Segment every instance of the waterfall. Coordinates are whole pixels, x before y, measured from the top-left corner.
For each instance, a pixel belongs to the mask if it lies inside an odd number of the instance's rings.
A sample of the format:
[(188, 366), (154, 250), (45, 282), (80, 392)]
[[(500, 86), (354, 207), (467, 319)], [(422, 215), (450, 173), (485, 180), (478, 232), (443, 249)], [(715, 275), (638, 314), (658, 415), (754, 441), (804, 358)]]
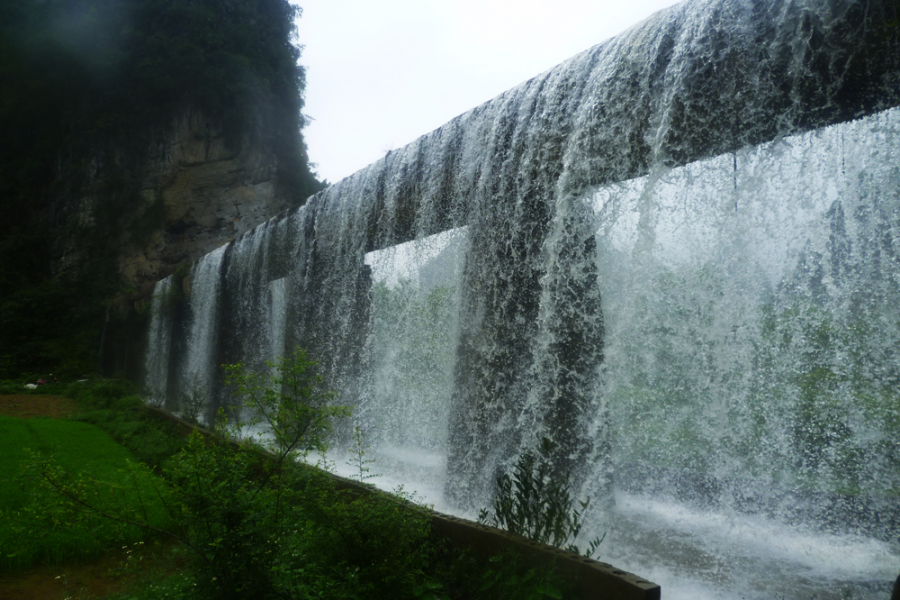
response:
[(881, 495), (900, 489), (900, 443), (894, 423), (899, 413), (900, 299), (900, 170), (900, 111), (894, 109), (870, 117), (687, 165), (661, 174), (603, 187), (591, 198), (597, 212), (601, 291), (607, 328), (604, 397), (613, 409), (619, 470), (653, 471), (654, 487), (677, 493), (681, 484), (695, 491), (696, 477), (703, 476), (719, 498), (725, 493), (739, 503), (763, 490), (802, 490), (806, 497), (862, 488)]
[[(241, 362), (254, 370), (298, 344), (311, 352), (372, 443), (379, 486), (416, 488), (441, 509), (469, 516), (490, 502), (494, 477), (545, 436), (556, 442), (555, 465), (572, 473), (576, 495), (594, 499), (585, 534), (609, 532), (602, 558), (659, 582), (667, 598), (885, 598), (900, 561), (900, 395), (900, 280), (900, 34), (896, 6), (887, 2), (694, 0), (672, 7), (459, 117), (311, 198), (308, 203), (241, 236), (192, 269), (189, 299), (172, 294), (168, 312), (156, 308), (178, 277), (156, 285), (144, 380), (150, 397), (177, 397), (188, 378), (206, 382), (210, 414), (230, 401), (216, 364)], [(333, 459), (342, 468), (340, 430)]]
[[(599, 188), (588, 200), (596, 213), (600, 290), (606, 329), (602, 398), (609, 404), (618, 522), (612, 526), (600, 516), (589, 527), (594, 534), (609, 530), (611, 562), (673, 586), (686, 597), (721, 597), (721, 589), (742, 591), (740, 597), (821, 598), (826, 589), (857, 599), (887, 596), (890, 577), (900, 561), (896, 544), (900, 520), (896, 493), (900, 486), (900, 314), (896, 309), (900, 300), (900, 109), (891, 111)], [(711, 560), (684, 582), (685, 561), (681, 552)], [(667, 552), (649, 551), (655, 544), (668, 548)]]
[[(216, 386), (216, 369), (217, 319), (222, 269), (226, 247), (223, 246), (200, 259), (192, 269), (188, 277), (190, 292), (187, 299), (186, 331), (178, 388), (179, 397), (170, 398), (170, 408), (184, 410), (183, 402), (198, 402), (207, 407), (213, 397)], [(212, 415), (206, 414), (205, 419), (208, 423)]]
[(150, 403), (156, 405), (165, 404), (168, 395), (167, 391), (169, 371), (169, 363), (173, 329), (175, 320), (171, 312), (174, 305), (174, 280), (171, 276), (157, 282), (154, 286), (150, 306), (150, 316), (147, 348), (144, 357), (144, 394)]
[(372, 397), (359, 417), (368, 436), (383, 449), (413, 447), (429, 452), (446, 453), (459, 309), (459, 287), (466, 230), (459, 229), (367, 254), (366, 261), (373, 269), (371, 338), (368, 343), (371, 355)]

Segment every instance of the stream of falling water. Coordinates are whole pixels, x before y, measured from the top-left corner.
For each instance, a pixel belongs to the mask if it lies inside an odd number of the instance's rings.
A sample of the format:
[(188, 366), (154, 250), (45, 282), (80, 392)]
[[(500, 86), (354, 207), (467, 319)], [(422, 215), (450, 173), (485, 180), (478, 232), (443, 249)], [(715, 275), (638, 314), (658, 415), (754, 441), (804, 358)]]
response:
[[(893, 111), (600, 188), (586, 198), (596, 214), (599, 271), (607, 340), (603, 396), (611, 407), (617, 487), (613, 512), (595, 511), (585, 530), (585, 540), (609, 531), (600, 558), (662, 584), (665, 598), (886, 598), (900, 562), (895, 495), (900, 488), (898, 383), (900, 242), (900, 111)], [(445, 499), (446, 432), (458, 313), (457, 288), (464, 258), (466, 232), (464, 228), (367, 255), (374, 278), (372, 343), (375, 392), (361, 419), (375, 461), (373, 482), (387, 490), (404, 485), (441, 510), (474, 519), (475, 511), (463, 511)], [(882, 501), (855, 512), (840, 504), (838, 497), (855, 489)], [(338, 450), (327, 457), (340, 475), (358, 476), (349, 455)]]

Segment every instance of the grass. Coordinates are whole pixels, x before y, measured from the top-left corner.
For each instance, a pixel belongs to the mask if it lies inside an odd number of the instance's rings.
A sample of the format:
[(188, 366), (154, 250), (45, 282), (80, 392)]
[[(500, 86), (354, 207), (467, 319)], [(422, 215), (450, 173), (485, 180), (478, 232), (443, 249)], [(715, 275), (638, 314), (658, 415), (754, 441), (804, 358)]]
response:
[(87, 476), (102, 482), (104, 486), (92, 488), (91, 493), (96, 501), (112, 510), (132, 507), (146, 514), (150, 522), (163, 527), (167, 521), (167, 514), (156, 491), (165, 489), (165, 484), (136, 461), (134, 454), (116, 442), (96, 425), (76, 421), (44, 418), (24, 419), (0, 416), (0, 513), (0, 571), (19, 571), (38, 564), (53, 564), (95, 558), (116, 545), (134, 543), (147, 537), (147, 531), (80, 511), (72, 511), (42, 477), (45, 469), (52, 469), (67, 481), (75, 483)]
[[(549, 570), (536, 570), (518, 562), (514, 555), (494, 558), (488, 563), (450, 548), (430, 535), (426, 518), (407, 512), (397, 501), (338, 492), (327, 477), (299, 466), (285, 468), (282, 483), (254, 494), (252, 482), (269, 472), (253, 451), (236, 453), (226, 447), (177, 434), (170, 423), (149, 417), (128, 382), (103, 381), (41, 387), (38, 391), (75, 398), (79, 413), (64, 419), (0, 417), (0, 598), (10, 586), (23, 586), (27, 576), (11, 574), (45, 572), (53, 564), (50, 585), (65, 587), (66, 597), (104, 597), (114, 600), (233, 598), (234, 594), (216, 584), (223, 563), (233, 562), (237, 583), (249, 583), (253, 564), (262, 568), (260, 582), (291, 596), (341, 598), (413, 598), (417, 600), (528, 599), (562, 598), (560, 580)], [(187, 535), (182, 543), (82, 510), (52, 490), (44, 474), (109, 512)], [(0, 383), (0, 392), (22, 394), (20, 385)], [(207, 566), (198, 557), (198, 552), (215, 555)], [(96, 592), (77, 587), (89, 580)], [(251, 587), (249, 597), (257, 598), (262, 589)], [(209, 527), (218, 528), (208, 540), (204, 536)], [(158, 496), (165, 497), (172, 514), (161, 503)]]
[(112, 439), (128, 448), (135, 458), (153, 469), (158, 470), (167, 459), (179, 451), (183, 442), (182, 436), (178, 434), (170, 423), (154, 419), (141, 410), (144, 401), (134, 396), (126, 396), (119, 401), (116, 406), (92, 406), (81, 401), (82, 411), (76, 418), (80, 421), (94, 425), (107, 432)]

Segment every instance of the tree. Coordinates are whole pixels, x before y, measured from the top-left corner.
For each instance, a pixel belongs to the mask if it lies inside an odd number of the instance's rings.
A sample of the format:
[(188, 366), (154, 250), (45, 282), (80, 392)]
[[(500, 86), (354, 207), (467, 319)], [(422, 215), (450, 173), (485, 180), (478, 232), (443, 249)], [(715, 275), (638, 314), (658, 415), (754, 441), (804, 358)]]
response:
[(349, 407), (334, 405), (335, 393), (323, 389), (324, 378), (317, 370), (318, 362), (311, 360), (305, 350), (297, 346), (286, 358), (278, 357), (275, 362), (266, 361), (268, 372), (248, 371), (242, 364), (224, 365), (227, 384), (232, 385), (241, 403), (238, 408), (249, 413), (250, 417), (236, 424), (238, 434), (241, 427), (254, 427), (262, 425), (269, 436), (267, 446), (278, 458), (279, 463), (295, 451), (304, 452), (311, 450), (327, 451), (327, 437), (332, 429), (334, 419), (351, 415)]

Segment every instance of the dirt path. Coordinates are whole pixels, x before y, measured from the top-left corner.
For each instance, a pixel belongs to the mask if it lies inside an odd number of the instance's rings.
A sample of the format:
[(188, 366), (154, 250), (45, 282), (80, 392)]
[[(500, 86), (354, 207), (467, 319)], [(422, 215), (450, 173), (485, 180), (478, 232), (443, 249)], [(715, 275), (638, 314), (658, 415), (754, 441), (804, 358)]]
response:
[(125, 561), (120, 552), (91, 562), (50, 567), (41, 566), (30, 569), (24, 573), (0, 575), (0, 600), (60, 600), (66, 598), (102, 598), (109, 593), (122, 590), (121, 575), (117, 574)]
[(77, 405), (74, 400), (60, 396), (44, 395), (0, 395), (0, 415), (5, 415), (24, 418), (41, 417), (63, 418), (73, 415), (77, 410)]

